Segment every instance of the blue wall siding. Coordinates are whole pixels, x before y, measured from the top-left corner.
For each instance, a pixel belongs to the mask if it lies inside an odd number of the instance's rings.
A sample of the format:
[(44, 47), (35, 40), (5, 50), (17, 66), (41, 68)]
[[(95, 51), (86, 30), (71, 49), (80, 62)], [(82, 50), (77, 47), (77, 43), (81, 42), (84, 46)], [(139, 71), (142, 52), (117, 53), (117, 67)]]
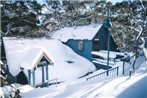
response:
[(105, 28), (103, 27), (99, 30), (98, 34), (99, 32), (99, 50), (106, 50), (106, 48), (104, 46), (104, 41), (108, 40), (107, 39), (106, 35), (107, 37), (107, 32)]
[[(94, 39), (98, 39), (99, 39), (99, 47), (98, 45), (100, 51), (101, 50), (107, 50), (107, 44), (105, 48), (104, 43), (107, 42), (108, 42), (108, 32), (107, 27), (106, 29), (103, 25), (99, 31), (98, 30), (99, 35), (98, 38), (94, 37), (95, 38), (92, 40), (84, 40), (84, 47), (83, 51), (79, 51), (78, 48), (78, 41), (80, 40), (76, 40), (72, 39), (68, 40), (65, 44), (69, 46), (71, 48), (77, 53), (82, 56), (90, 60), (92, 59), (92, 57), (91, 53), (93, 50), (93, 45)], [(112, 37), (111, 35), (110, 40), (110, 50), (112, 51), (116, 51), (117, 47), (117, 46)]]
[(119, 51), (117, 46), (112, 37), (111, 35), (110, 40), (110, 50), (113, 51)]
[[(99, 49), (102, 50), (107, 50), (107, 47), (104, 47), (104, 43), (105, 41), (108, 42), (108, 30), (104, 27), (102, 27), (99, 31)], [(110, 50), (113, 51), (117, 51), (117, 46), (113, 39), (111, 35), (110, 36)]]
[(69, 41), (65, 43), (77, 53), (82, 56), (87, 58), (87, 59), (91, 60), (92, 56), (91, 54), (92, 48), (92, 40), (84, 40), (84, 47), (83, 51), (79, 51), (78, 48), (78, 41), (80, 40), (76, 40), (70, 39), (71, 40), (67, 40)]

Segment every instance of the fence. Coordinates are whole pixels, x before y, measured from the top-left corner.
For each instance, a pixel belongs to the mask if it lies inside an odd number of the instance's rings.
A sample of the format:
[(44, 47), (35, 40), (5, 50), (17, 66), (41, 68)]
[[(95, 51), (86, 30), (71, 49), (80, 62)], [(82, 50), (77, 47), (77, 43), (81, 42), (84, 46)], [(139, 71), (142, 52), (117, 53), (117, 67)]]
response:
[(56, 79), (49, 80), (46, 82), (38, 84), (35, 85), (36, 89), (38, 87), (49, 87), (51, 85), (55, 84), (57, 89), (57, 84), (59, 84), (58, 79), (59, 78), (54, 78)]
[[(125, 63), (129, 61), (130, 62), (130, 60), (134, 57), (135, 57), (134, 62), (136, 62), (137, 56), (139, 56), (142, 51), (140, 51), (139, 52), (132, 55), (131, 57), (129, 57), (127, 59), (123, 60), (123, 70), (122, 70), (122, 74), (124, 75), (125, 74)], [(136, 64), (134, 63), (134, 64)], [(136, 56), (136, 57), (135, 56)]]
[[(118, 75), (119, 71), (119, 67), (116, 67), (108, 70), (109, 72), (109, 76), (111, 76)], [(98, 78), (105, 77), (107, 76), (107, 71), (105, 71), (103, 72), (98, 74), (90, 77), (88, 78), (85, 79), (87, 80), (94, 78)]]
[(59, 78), (54, 78), (56, 79), (49, 80), (48, 83), (49, 85), (54, 84), (56, 84), (56, 89), (57, 87), (58, 82), (59, 84), (58, 79)]

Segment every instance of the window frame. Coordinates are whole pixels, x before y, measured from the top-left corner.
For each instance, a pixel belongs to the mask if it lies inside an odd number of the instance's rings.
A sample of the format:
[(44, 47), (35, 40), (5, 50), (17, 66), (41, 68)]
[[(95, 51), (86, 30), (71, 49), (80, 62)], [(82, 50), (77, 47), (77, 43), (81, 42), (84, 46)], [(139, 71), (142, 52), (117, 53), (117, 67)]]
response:
[(82, 40), (78, 40), (78, 46), (77, 44), (78, 51), (84, 51), (84, 41)]

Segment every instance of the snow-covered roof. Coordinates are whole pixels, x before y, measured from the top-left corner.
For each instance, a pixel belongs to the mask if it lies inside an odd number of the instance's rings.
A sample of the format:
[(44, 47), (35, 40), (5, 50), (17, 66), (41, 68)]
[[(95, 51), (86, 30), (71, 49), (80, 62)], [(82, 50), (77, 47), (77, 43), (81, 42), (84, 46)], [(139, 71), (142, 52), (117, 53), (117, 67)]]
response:
[[(91, 62), (75, 53), (72, 49), (65, 45), (61, 42), (57, 40), (50, 40), (45, 38), (35, 39), (28, 39), (20, 38), (18, 39), (14, 37), (4, 37), (3, 40), (6, 54), (7, 62), (10, 73), (14, 76), (18, 75), (18, 74), (20, 71), (20, 64), (23, 65), (22, 63), (25, 62), (24, 66), (26, 67), (27, 63), (29, 65), (31, 65), (31, 61), (32, 58), (34, 60), (33, 62), (41, 56), (40, 56), (37, 55), (42, 55), (44, 50), (40, 49), (38, 49), (38, 47), (42, 47), (46, 49), (49, 52), (44, 54), (46, 54), (50, 53), (49, 57), (51, 58), (50, 55), (54, 58), (53, 64), (54, 62), (53, 66), (49, 66), (49, 75), (50, 79), (53, 79), (58, 78), (59, 81), (64, 81), (77, 78), (86, 74), (87, 73), (95, 70), (95, 67)], [(37, 74), (37, 79), (42, 79), (41, 78), (41, 74), (39, 74), (39, 69), (37, 73), (37, 71), (34, 72)], [(27, 55), (29, 55), (29, 52), (32, 57), (29, 57), (27, 58)], [(24, 68), (24, 71), (27, 75), (27, 70), (26, 72)], [(68, 62), (72, 61), (72, 63), (70, 63)], [(36, 84), (37, 82), (38, 81), (36, 79)], [(33, 51), (31, 50), (32, 48), (33, 50)], [(41, 80), (38, 80), (39, 81)]]
[(24, 58), (20, 64), (20, 67), (27, 69), (31, 69), (30, 70), (34, 69), (34, 67), (36, 67), (43, 56), (52, 64), (53, 64), (54, 60), (50, 53), (44, 48), (42, 47), (38, 47), (34, 48), (30, 49), (30, 50), (26, 56)]
[[(102, 58), (107, 59), (107, 53), (106, 52), (98, 51), (92, 51), (91, 54), (97, 56), (104, 57)], [(114, 59), (116, 56), (117, 55), (111, 52), (110, 53), (109, 58)]]
[(66, 42), (70, 39), (75, 39), (82, 40), (86, 39), (88, 40), (92, 40), (94, 37), (98, 32), (103, 24), (93, 24), (89, 25), (81, 26), (70, 27), (66, 27), (62, 28), (59, 30), (55, 31), (53, 35), (52, 34), (52, 38), (60, 40), (63, 42)]

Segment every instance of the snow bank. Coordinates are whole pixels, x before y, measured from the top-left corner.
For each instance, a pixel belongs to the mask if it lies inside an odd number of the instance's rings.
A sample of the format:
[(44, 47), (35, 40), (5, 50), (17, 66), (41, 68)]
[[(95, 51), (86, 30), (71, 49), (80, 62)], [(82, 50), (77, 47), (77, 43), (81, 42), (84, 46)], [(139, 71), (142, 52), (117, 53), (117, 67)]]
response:
[(29, 92), (35, 89), (35, 88), (29, 85), (23, 85), (15, 83), (14, 83), (10, 85), (14, 85), (12, 86), (18, 89), (19, 89), (20, 93), (21, 94)]
[[(20, 65), (24, 58), (30, 51), (33, 48), (42, 47), (46, 48), (49, 53), (51, 54), (55, 61), (53, 66), (49, 66), (49, 79), (53, 79), (58, 78), (59, 81), (65, 81), (71, 79), (77, 78), (86, 74), (87, 73), (95, 70), (95, 67), (91, 62), (84, 58), (78, 55), (71, 49), (67, 46), (63, 44), (59, 41), (55, 40), (49, 40), (44, 38), (40, 39), (24, 39), (22, 38), (18, 39), (14, 37), (8, 38), (10, 37), (5, 37), (4, 39), (3, 37), (5, 49), (6, 52), (7, 62), (10, 72), (15, 76), (20, 72)], [(37, 77), (39, 78), (39, 73)]]
[(82, 26), (70, 27), (66, 27), (54, 32), (54, 35), (53, 33), (52, 38), (61, 40), (62, 42), (66, 42), (70, 39), (77, 39), (81, 40), (85, 39), (92, 40), (93, 38), (97, 33), (103, 24), (92, 24), (90, 25)]
[[(107, 59), (108, 54), (106, 52), (100, 51), (92, 51), (92, 53), (90, 54), (97, 56), (104, 57), (102, 58)], [(110, 51), (109, 57), (110, 59), (114, 59), (116, 56), (117, 55), (113, 53), (111, 52)]]
[(134, 77), (131, 78), (131, 79), (127, 77), (120, 77), (110, 81), (110, 82), (107, 83), (103, 86), (98, 89), (97, 89), (91, 93), (86, 97), (91, 98), (95, 98), (93, 97), (104, 98), (108, 97), (115, 98), (145, 98), (146, 96), (146, 76), (145, 74), (140, 76)]
[(146, 98), (147, 94), (146, 93), (147, 84), (146, 86), (146, 75), (147, 75), (146, 73), (144, 74), (133, 76), (130, 79), (128, 76), (114, 77), (108, 77), (104, 79), (97, 79), (93, 81), (83, 81), (81, 78), (81, 81), (77, 80), (77, 82), (75, 79), (74, 83), (72, 83), (68, 84), (64, 83), (60, 85), (59, 84), (57, 88), (39, 88), (23, 94), (22, 95), (23, 98), (33, 97), (46, 98), (83, 98)]
[[(56, 87), (58, 88), (41, 88), (33, 90), (30, 92), (29, 92), (22, 94), (22, 97), (26, 98), (31, 97), (52, 98), (50, 97), (57, 98), (146, 98), (147, 96), (146, 89), (147, 91), (146, 79), (147, 73), (147, 60), (146, 62), (143, 56), (142, 56), (137, 59), (137, 64), (140, 66), (136, 68), (136, 74), (133, 74), (131, 78), (127, 75), (128, 76), (121, 76), (123, 75), (118, 76), (108, 77), (96, 79), (94, 79), (90, 81), (86, 81), (85, 78), (87, 77), (81, 78), (73, 81), (67, 82), (62, 83), (64, 84), (60, 84)], [(105, 71), (103, 70), (99, 70), (101, 71), (97, 71), (86, 77), (92, 76), (99, 73)], [(119, 62), (116, 66), (122, 65), (122, 62)], [(130, 69), (126, 68), (125, 67), (125, 71), (127, 71)]]

